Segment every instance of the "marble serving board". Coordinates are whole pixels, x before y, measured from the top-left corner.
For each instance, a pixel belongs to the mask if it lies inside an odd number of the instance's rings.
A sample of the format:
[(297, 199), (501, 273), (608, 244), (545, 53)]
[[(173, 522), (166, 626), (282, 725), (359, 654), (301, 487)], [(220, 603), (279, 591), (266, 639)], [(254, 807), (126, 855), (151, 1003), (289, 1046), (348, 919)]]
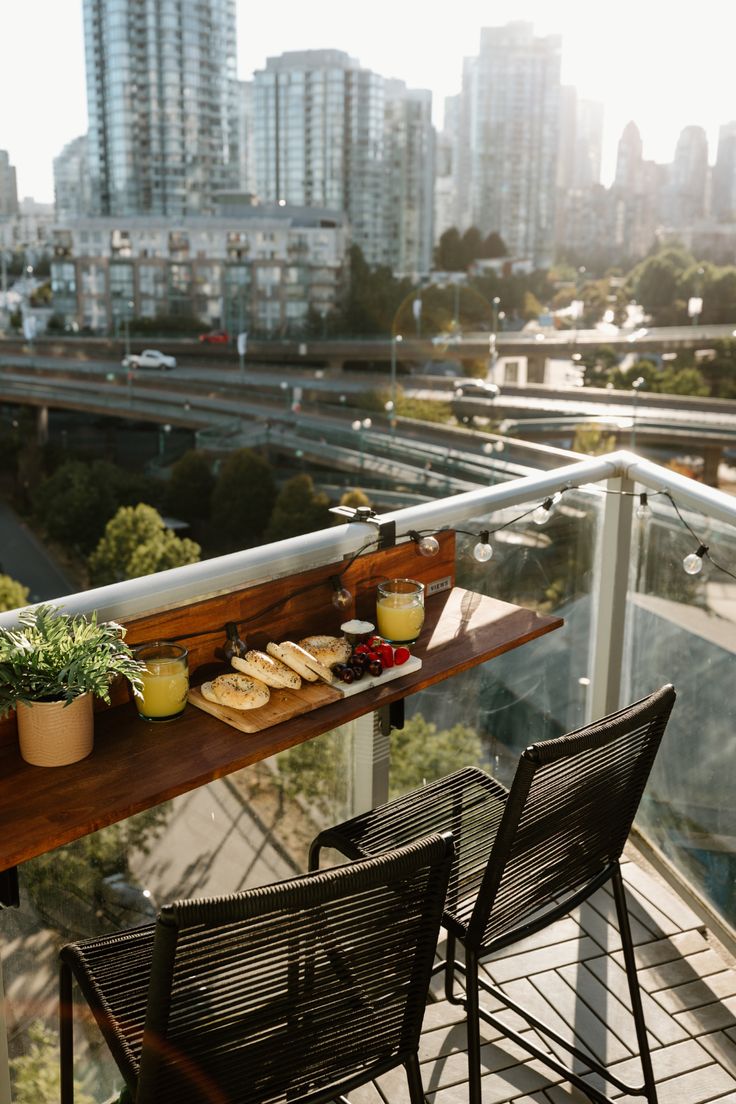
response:
[(243, 732), (252, 733), (266, 729), (340, 699), (377, 688), (390, 681), (422, 669), (422, 660), (412, 655), (405, 664), (387, 669), (378, 677), (366, 675), (359, 681), (349, 684), (339, 682), (329, 685), (321, 681), (314, 683), (303, 682), (300, 690), (272, 689), (269, 701), (266, 705), (250, 710), (238, 710), (210, 701), (204, 697), (198, 687), (191, 687), (188, 696), (189, 703)]

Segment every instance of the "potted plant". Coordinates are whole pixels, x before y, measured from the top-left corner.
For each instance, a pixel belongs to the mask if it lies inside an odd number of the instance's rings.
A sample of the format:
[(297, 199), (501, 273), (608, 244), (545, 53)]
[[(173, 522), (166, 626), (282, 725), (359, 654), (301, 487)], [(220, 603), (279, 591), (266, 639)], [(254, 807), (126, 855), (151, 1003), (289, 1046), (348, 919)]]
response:
[(59, 766), (75, 762), (91, 753), (93, 741), (93, 697), (97, 696), (110, 703), (110, 682), (119, 675), (131, 681), (134, 692), (139, 693), (141, 685), (139, 672), (143, 669), (123, 640), (125, 630), (115, 622), (98, 623), (95, 613), (90, 618), (66, 614), (49, 604), (21, 611), (16, 628), (0, 629), (0, 718), (16, 709), (21, 754), (28, 763), (45, 766)]

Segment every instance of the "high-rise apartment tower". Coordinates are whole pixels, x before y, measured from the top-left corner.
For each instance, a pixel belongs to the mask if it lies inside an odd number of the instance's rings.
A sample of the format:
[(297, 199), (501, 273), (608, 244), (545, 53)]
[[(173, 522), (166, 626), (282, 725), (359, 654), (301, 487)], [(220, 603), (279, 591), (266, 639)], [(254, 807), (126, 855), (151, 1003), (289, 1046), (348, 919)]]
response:
[[(512, 255), (532, 259), (537, 266), (552, 262), (558, 145), (561, 41), (558, 36), (535, 37), (531, 23), (515, 22), (503, 27), (482, 29), (479, 56), (466, 62), (463, 77), (463, 108), (460, 114), (459, 148), (467, 150), (469, 185), (465, 210), (461, 212), (461, 229), (474, 224), (484, 234), (498, 230)], [(457, 193), (462, 204), (464, 188), (460, 179)], [(457, 172), (464, 172), (463, 159), (458, 158)]]
[(236, 143), (236, 67), (235, 0), (84, 0), (84, 23), (89, 123), (88, 155), (95, 211), (102, 214), (127, 215), (146, 213), (180, 215), (213, 212), (215, 192), (238, 186), (238, 163)]
[(402, 82), (387, 81), (338, 49), (291, 51), (268, 59), (265, 68), (254, 73), (254, 146), (258, 200), (296, 206), (335, 208), (348, 214), (353, 239), (370, 264), (388, 264), (400, 272), (426, 271), (431, 255), (432, 211), (433, 136), (430, 93), (407, 89)]

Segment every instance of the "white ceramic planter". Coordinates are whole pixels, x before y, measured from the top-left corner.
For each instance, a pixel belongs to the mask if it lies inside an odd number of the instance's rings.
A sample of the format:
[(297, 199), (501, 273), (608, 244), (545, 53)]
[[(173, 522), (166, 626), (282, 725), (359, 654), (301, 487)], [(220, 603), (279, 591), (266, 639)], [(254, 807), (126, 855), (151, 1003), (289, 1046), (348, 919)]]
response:
[(93, 750), (93, 697), (89, 692), (79, 696), (68, 707), (62, 702), (35, 702), (31, 705), (19, 701), (17, 709), (17, 723), (21, 756), (30, 764), (47, 767), (68, 765), (84, 758)]

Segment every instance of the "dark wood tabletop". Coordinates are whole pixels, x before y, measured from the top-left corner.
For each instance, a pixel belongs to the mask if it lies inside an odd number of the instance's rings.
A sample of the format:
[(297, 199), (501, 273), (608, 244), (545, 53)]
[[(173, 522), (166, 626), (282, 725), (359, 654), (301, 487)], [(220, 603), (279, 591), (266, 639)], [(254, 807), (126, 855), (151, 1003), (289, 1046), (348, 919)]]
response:
[(452, 676), (562, 626), (562, 620), (457, 588), (427, 599), (425, 627), (413, 651), (424, 661), (421, 670), (378, 687), (324, 706), (258, 733), (244, 734), (188, 704), (182, 717), (163, 725), (140, 721), (132, 702), (95, 714), (95, 746), (89, 758), (65, 767), (45, 768), (25, 764), (15, 744), (0, 749), (0, 870), (8, 868), (256, 762)]

